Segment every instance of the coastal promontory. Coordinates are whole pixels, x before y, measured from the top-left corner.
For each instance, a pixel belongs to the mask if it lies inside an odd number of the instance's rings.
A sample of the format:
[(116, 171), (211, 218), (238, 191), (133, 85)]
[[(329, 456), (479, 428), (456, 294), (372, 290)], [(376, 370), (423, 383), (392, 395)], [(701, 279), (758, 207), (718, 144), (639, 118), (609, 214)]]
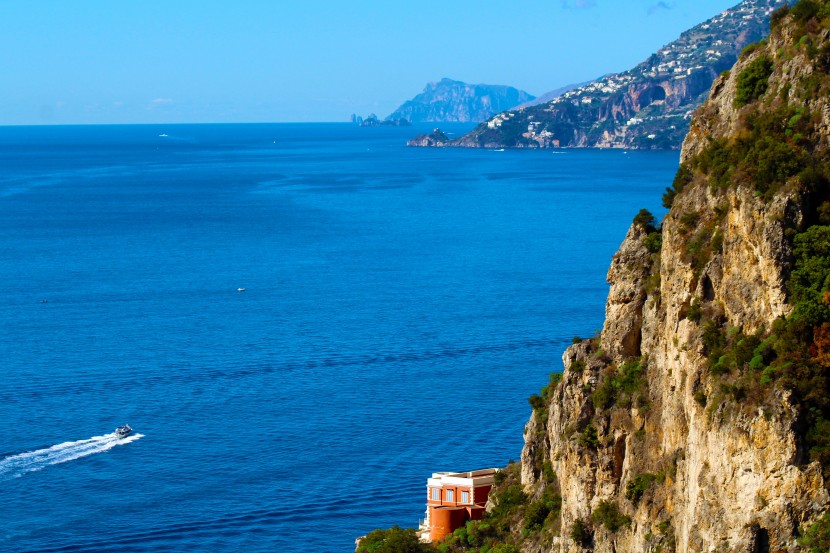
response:
[(609, 147), (635, 149), (679, 149), (688, 130), (692, 112), (705, 101), (714, 80), (735, 63), (742, 48), (763, 38), (768, 33), (770, 14), (784, 0), (745, 0), (737, 5), (684, 32), (678, 39), (664, 46), (630, 70), (605, 76), (561, 94), (544, 103), (501, 110), (466, 135), (453, 140), (449, 145), (459, 147), (500, 148)]
[(680, 168), (662, 199), (668, 212), (661, 222), (644, 209), (637, 214), (608, 270), (609, 291), (602, 330), (590, 339), (576, 338), (563, 354), (564, 372), (554, 372), (540, 393), (530, 398), (532, 414), (526, 426), (521, 460), (500, 472), (483, 520), (471, 521), (437, 544), (422, 546), (445, 552), (497, 551), (501, 553), (674, 551), (681, 552), (827, 552), (830, 542), (830, 138), (830, 0), (804, 0), (771, 14), (771, 32), (766, 40), (743, 49), (735, 65), (715, 80), (708, 101), (695, 113), (683, 145)]

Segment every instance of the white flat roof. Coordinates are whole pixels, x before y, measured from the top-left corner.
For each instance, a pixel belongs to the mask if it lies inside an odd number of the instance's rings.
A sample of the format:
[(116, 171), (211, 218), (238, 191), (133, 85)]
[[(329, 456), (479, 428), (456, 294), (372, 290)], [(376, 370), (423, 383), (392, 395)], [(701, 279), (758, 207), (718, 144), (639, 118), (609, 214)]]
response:
[(445, 485), (458, 486), (476, 486), (493, 483), (495, 475), (501, 469), (495, 468), (490, 468), (464, 472), (441, 472), (433, 473), (431, 478), (428, 478), (427, 483), (428, 487), (441, 487)]

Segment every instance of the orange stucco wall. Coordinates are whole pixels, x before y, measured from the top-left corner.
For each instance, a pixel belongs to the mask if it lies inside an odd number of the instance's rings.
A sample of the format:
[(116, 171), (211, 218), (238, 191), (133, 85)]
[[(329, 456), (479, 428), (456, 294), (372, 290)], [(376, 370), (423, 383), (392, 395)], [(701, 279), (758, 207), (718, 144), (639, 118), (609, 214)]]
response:
[[(481, 520), (485, 512), (484, 505), (493, 486), (489, 485), (477, 486), (474, 490), (467, 486), (444, 486), (440, 488), (427, 488), (427, 504), (429, 512), (430, 540), (439, 541), (455, 530), (462, 527), (470, 520)], [(439, 489), (439, 500), (433, 500), (432, 494), (433, 489)], [(453, 501), (447, 501), (447, 490), (453, 490)], [(467, 502), (462, 503), (462, 494), (465, 490), (469, 495)]]
[(468, 518), (468, 514), (467, 510), (461, 507), (430, 507), (430, 540), (437, 541), (452, 533), (456, 529), (464, 526)]
[[(432, 490), (435, 488), (428, 488), (427, 493), (427, 504), (437, 506), (449, 506), (472, 505), (473, 499), (476, 504), (485, 504), (492, 486), (486, 485), (477, 487), (473, 491), (470, 487), (460, 486), (446, 486), (439, 488), (440, 496), (439, 500), (432, 499)], [(462, 492), (469, 492), (469, 501), (462, 503)], [(447, 494), (447, 490), (453, 490), (453, 501), (446, 500)]]

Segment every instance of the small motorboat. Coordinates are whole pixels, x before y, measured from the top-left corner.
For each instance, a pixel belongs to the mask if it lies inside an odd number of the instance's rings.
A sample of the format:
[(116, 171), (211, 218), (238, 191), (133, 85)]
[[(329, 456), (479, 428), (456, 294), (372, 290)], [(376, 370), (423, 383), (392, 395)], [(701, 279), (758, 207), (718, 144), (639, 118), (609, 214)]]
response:
[(121, 439), (126, 437), (132, 433), (133, 429), (127, 424), (117, 427), (114, 432), (117, 438)]
[(242, 287), (238, 287), (237, 290), (239, 292), (245, 292), (246, 290), (246, 288)]

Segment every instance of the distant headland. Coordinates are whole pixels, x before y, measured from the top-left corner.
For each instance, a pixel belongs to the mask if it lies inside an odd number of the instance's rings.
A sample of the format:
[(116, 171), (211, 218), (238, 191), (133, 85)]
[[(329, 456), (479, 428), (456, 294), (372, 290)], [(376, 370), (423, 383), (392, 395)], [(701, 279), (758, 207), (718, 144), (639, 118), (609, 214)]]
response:
[(605, 76), (557, 95), (544, 103), (527, 102), (502, 110), (486, 119), (470, 133), (442, 144), (422, 144), (422, 137), (414, 138), (410, 145), (470, 147), (475, 148), (536, 148), (585, 147), (640, 149), (679, 149), (688, 130), (692, 114), (708, 97), (711, 85), (719, 75), (732, 67), (744, 47), (767, 36), (772, 12), (783, 0), (745, 0), (739, 4), (688, 30), (629, 71)]

